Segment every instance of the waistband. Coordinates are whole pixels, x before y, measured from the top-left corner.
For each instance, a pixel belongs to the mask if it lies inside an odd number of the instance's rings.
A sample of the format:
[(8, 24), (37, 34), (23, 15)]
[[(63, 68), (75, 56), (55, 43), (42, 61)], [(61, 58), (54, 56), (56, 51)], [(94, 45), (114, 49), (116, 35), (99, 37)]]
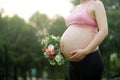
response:
[(76, 24), (72, 24), (68, 26), (71, 27), (79, 27), (87, 29), (96, 30), (97, 30), (97, 27), (85, 25)]

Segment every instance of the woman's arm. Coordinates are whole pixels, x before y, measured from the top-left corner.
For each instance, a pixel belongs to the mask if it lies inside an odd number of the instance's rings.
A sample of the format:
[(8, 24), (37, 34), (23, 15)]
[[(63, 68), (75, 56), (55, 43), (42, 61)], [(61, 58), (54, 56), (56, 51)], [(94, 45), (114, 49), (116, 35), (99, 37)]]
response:
[(100, 1), (95, 1), (95, 16), (98, 26), (99, 31), (98, 32), (94, 38), (91, 42), (85, 49), (88, 53), (90, 52), (98, 46), (100, 45), (100, 44), (105, 38), (108, 34), (108, 26), (107, 22), (106, 13), (103, 3)]

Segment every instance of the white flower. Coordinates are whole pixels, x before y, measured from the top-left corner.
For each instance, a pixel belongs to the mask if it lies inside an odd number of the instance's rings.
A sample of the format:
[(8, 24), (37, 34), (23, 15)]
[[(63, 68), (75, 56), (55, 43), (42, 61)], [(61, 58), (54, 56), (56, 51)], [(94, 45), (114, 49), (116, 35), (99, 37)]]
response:
[(56, 55), (55, 58), (56, 62), (60, 62), (62, 58), (61, 55)]
[(56, 40), (56, 37), (53, 35), (51, 35), (52, 38)]
[(54, 50), (54, 45), (50, 44), (49, 46), (48, 44), (48, 48), (51, 52), (51, 50)]
[(50, 63), (51, 65), (55, 65), (56, 64), (54, 60), (50, 60)]
[(49, 57), (46, 52), (44, 52), (44, 56), (47, 58), (49, 58)]

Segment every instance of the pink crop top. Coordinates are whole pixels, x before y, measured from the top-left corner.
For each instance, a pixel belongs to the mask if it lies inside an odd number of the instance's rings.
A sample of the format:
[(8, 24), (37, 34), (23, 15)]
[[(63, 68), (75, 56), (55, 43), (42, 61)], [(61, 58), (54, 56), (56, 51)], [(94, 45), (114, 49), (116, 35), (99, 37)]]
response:
[(83, 9), (77, 12), (70, 15), (66, 18), (66, 25), (69, 26), (74, 25), (75, 26), (88, 28), (95, 29), (97, 29), (97, 25), (96, 20), (91, 18), (88, 14), (87, 12), (88, 8), (90, 5), (90, 3), (91, 5), (93, 0), (90, 0), (83, 8)]

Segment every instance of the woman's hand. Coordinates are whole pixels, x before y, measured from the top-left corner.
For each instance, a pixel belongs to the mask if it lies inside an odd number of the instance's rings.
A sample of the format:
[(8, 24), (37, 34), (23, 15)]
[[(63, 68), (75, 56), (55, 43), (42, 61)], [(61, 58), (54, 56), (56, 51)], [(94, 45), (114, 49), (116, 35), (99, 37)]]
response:
[(69, 57), (69, 60), (72, 61), (78, 62), (84, 59), (86, 56), (88, 52), (84, 49), (77, 49), (71, 52), (71, 57)]

